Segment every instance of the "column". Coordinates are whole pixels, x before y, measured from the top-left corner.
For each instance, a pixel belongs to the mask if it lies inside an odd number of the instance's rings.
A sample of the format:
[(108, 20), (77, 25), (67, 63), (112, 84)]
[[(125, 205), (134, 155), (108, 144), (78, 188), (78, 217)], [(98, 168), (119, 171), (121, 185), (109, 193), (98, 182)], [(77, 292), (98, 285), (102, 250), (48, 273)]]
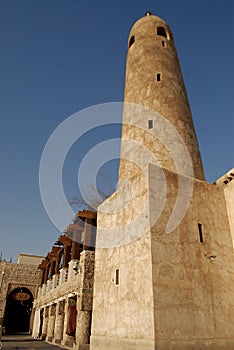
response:
[(54, 256), (51, 261), (50, 270), (50, 276), (52, 279), (52, 277), (55, 273), (56, 258)]
[(33, 324), (32, 337), (34, 338), (38, 338), (39, 334), (40, 322), (40, 309), (36, 309), (35, 312)]
[(82, 233), (80, 229), (78, 229), (79, 226), (74, 224), (70, 224), (67, 228), (67, 231), (72, 233), (72, 237), (71, 250), (71, 260), (69, 263), (68, 275), (68, 279), (73, 277), (77, 275), (78, 271), (78, 264), (80, 257), (80, 251), (81, 233)]
[(64, 325), (65, 309), (65, 299), (64, 299), (57, 304), (56, 313), (56, 317), (54, 335), (54, 343), (59, 344), (61, 344), (61, 342), (63, 338)]
[(45, 271), (43, 278), (44, 279), (43, 284), (46, 284), (48, 278), (49, 270), (49, 261), (48, 261), (46, 266)]
[(62, 345), (67, 346), (65, 347), (70, 347), (72, 348), (74, 343), (75, 343), (76, 323), (76, 298), (69, 298), (68, 301), (65, 313), (64, 324), (64, 331)]
[(56, 312), (56, 304), (51, 304), (49, 308), (49, 314), (48, 325), (46, 341), (51, 342), (52, 342), (54, 335), (55, 320)]
[(44, 282), (46, 270), (46, 267), (41, 267), (41, 271), (42, 273), (41, 277), (41, 281), (40, 285), (42, 286)]
[(93, 220), (89, 218), (86, 218), (85, 222), (84, 239), (84, 245), (83, 249), (85, 250), (89, 250), (91, 245), (92, 237), (92, 222)]
[(49, 307), (45, 307), (44, 310), (43, 320), (42, 333), (42, 337), (41, 335), (42, 340), (45, 340), (47, 335), (48, 324), (49, 312)]
[(63, 244), (64, 244), (63, 253), (62, 268), (60, 271), (60, 280), (59, 284), (61, 285), (63, 283), (67, 281), (68, 269), (68, 264), (71, 259), (71, 239), (65, 236), (60, 236), (60, 238)]
[(64, 245), (64, 252), (63, 259), (62, 268), (68, 268), (68, 262), (70, 261), (71, 257), (71, 245)]
[(88, 344), (90, 343), (91, 327), (91, 311), (83, 311), (79, 310), (78, 312), (77, 319), (76, 341), (77, 345), (83, 345)]

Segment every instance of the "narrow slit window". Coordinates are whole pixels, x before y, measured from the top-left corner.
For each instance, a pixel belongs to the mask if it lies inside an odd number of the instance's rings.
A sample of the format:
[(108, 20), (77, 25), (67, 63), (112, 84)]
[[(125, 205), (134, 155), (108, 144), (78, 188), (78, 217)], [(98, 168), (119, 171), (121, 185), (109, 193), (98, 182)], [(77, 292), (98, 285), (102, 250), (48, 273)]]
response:
[(117, 269), (115, 275), (115, 284), (118, 285), (119, 285), (119, 269)]
[(167, 38), (167, 34), (165, 28), (163, 27), (157, 27), (157, 34), (158, 36), (162, 36), (166, 38)]
[(204, 241), (203, 232), (202, 228), (202, 224), (199, 223), (198, 226), (199, 235), (199, 239), (200, 243), (203, 243)]
[(166, 45), (165, 41), (162, 41), (162, 47), (166, 47)]
[(135, 40), (135, 36), (132, 36), (129, 41), (129, 48), (134, 44)]
[(152, 129), (153, 127), (153, 120), (148, 120), (148, 129)]
[(157, 82), (160, 82), (161, 80), (161, 75), (162, 74), (158, 73), (157, 72), (156, 77)]

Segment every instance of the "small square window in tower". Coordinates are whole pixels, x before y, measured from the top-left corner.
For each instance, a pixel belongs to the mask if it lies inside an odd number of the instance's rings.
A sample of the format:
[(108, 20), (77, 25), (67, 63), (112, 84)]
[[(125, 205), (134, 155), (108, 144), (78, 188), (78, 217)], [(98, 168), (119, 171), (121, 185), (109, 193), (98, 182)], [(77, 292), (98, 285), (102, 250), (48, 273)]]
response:
[(153, 120), (148, 120), (148, 129), (152, 129), (153, 127)]
[(204, 243), (204, 239), (202, 227), (202, 224), (198, 223), (199, 238), (200, 243)]
[(118, 285), (119, 285), (119, 269), (116, 269), (115, 274), (115, 284)]
[(167, 34), (165, 28), (163, 27), (157, 27), (157, 34), (158, 36), (162, 36), (166, 38), (167, 38)]
[(129, 41), (129, 48), (134, 44), (135, 40), (135, 36), (132, 36)]
[(157, 82), (160, 82), (161, 80), (161, 75), (162, 74), (158, 73), (157, 72), (156, 77)]

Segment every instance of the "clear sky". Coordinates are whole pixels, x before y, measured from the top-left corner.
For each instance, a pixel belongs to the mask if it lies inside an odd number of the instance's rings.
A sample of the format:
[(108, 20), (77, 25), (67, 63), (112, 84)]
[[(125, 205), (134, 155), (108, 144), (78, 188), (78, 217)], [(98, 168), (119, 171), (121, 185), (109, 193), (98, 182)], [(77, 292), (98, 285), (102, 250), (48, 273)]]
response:
[[(84, 108), (100, 103), (122, 101), (123, 95), (128, 33), (134, 22), (145, 14), (147, 10), (163, 18), (172, 29), (183, 72), (204, 165), (207, 181), (213, 182), (234, 166), (233, 146), (234, 110), (234, 0), (198, 0), (120, 0), (116, 1), (104, 0), (95, 1), (85, 0), (0, 0), (0, 92), (1, 142), (0, 249), (4, 258), (16, 260), (20, 252), (45, 255), (59, 234), (57, 230), (50, 221), (42, 205), (38, 182), (38, 175), (40, 160), (44, 147), (50, 135), (59, 124), (72, 114)], [(72, 167), (68, 159), (64, 179), (67, 185), (72, 184), (71, 188), (67, 190), (68, 196), (72, 195), (74, 181), (77, 170), (77, 164)]]

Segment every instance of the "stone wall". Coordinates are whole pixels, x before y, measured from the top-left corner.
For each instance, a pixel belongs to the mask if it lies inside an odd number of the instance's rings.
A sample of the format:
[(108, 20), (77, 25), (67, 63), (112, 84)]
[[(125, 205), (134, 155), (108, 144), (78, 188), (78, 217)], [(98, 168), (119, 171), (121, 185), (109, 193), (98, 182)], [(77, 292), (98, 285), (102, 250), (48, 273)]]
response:
[[(206, 349), (222, 348), (225, 343), (227, 350), (230, 343), (234, 348), (234, 325), (233, 321), (234, 307), (234, 276), (233, 272), (234, 258), (231, 236), (223, 188), (202, 181), (194, 180), (193, 185), (193, 194), (187, 211), (177, 228), (170, 233), (166, 234), (166, 227), (170, 216), (175, 205), (175, 199), (178, 194), (178, 175), (168, 172), (164, 169), (167, 185), (170, 190), (167, 194), (167, 201), (159, 220), (152, 228), (152, 251), (154, 302), (154, 316), (156, 345), (161, 349), (180, 349), (192, 347), (198, 349), (202, 346)], [(152, 180), (155, 172), (153, 167), (150, 173), (150, 186), (153, 186)], [(153, 204), (150, 209), (150, 215), (155, 211)]]
[(233, 247), (234, 249), (234, 168), (215, 182), (217, 185), (222, 187), (224, 191), (227, 209), (228, 217), (231, 231), (232, 235)]
[[(178, 226), (170, 233), (166, 233), (166, 227), (175, 204), (178, 193), (178, 175), (164, 169), (168, 192), (166, 203), (159, 219), (145, 235), (129, 244), (123, 246), (96, 250), (93, 316), (91, 342), (91, 350), (106, 349), (116, 350), (122, 348), (127, 350), (154, 349), (164, 350), (173, 349), (224, 349), (231, 350), (234, 346), (234, 325), (233, 321), (234, 307), (234, 276), (233, 272), (234, 256), (228, 216), (223, 188), (203, 181), (193, 179), (193, 192), (188, 209)], [(154, 193), (156, 177), (155, 165), (149, 167), (149, 191)], [(157, 196), (151, 196), (149, 204), (149, 223), (157, 207)], [(100, 212), (97, 219), (102, 221), (101, 226), (114, 227), (116, 222), (111, 223), (107, 215)], [(119, 274), (119, 284), (116, 283), (116, 270)], [(97, 233), (97, 242), (99, 242), (99, 227)]]
[[(69, 271), (60, 270), (60, 277), (66, 272), (66, 278), (61, 278), (58, 286), (52, 283), (54, 276), (43, 285), (39, 289), (38, 295), (34, 303), (34, 309), (36, 314), (43, 313), (43, 325), (40, 324), (38, 316), (34, 325), (33, 336), (38, 337), (55, 344), (59, 344), (67, 348), (73, 348), (80, 349), (88, 346), (90, 334), (91, 318), (93, 295), (94, 263), (94, 251), (84, 250), (80, 255), (80, 260), (75, 262), (71, 260), (69, 264)], [(76, 324), (74, 336), (67, 333), (69, 318), (69, 307), (75, 306), (76, 310)], [(40, 325), (43, 329), (40, 335)]]
[(0, 324), (4, 323), (3, 322), (5, 308), (7, 297), (12, 290), (19, 287), (23, 287), (28, 288), (31, 292), (35, 300), (40, 282), (41, 276), (41, 272), (37, 266), (22, 264), (18, 264), (1, 261), (0, 264), (0, 282), (1, 286), (0, 301)]

